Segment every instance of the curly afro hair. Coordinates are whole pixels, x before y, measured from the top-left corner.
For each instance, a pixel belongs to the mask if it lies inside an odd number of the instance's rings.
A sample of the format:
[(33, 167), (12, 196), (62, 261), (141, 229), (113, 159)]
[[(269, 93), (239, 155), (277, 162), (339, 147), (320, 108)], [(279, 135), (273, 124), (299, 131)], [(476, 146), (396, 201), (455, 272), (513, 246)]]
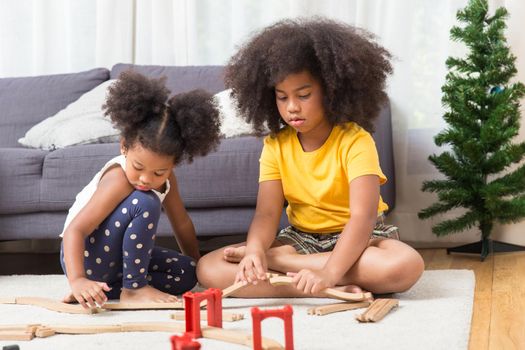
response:
[(120, 130), (125, 148), (132, 148), (137, 142), (143, 147), (157, 153), (174, 157), (174, 164), (178, 164), (183, 161), (192, 162), (195, 156), (203, 156), (216, 148), (220, 141), (220, 116), (213, 96), (203, 90), (195, 90), (185, 93), (177, 94), (169, 99), (170, 92), (165, 86), (165, 78), (155, 79), (150, 79), (132, 70), (128, 70), (122, 73), (114, 84), (110, 86), (108, 96), (103, 107), (105, 115), (110, 117), (116, 128)]
[(240, 48), (238, 52), (231, 58), (226, 68), (225, 85), (232, 90), (232, 95), (237, 101), (237, 107), (259, 135), (263, 133), (265, 123), (273, 135), (285, 125), (280, 116), (276, 105), (274, 87), (288, 75), (307, 70), (319, 81), (323, 90), (323, 102), (326, 118), (333, 124), (341, 124), (352, 120), (369, 131), (373, 132), (373, 121), (388, 98), (384, 90), (387, 76), (392, 73), (391, 56), (388, 51), (374, 42), (374, 36), (370, 33), (352, 26), (319, 17), (309, 19), (283, 20), (262, 30)]

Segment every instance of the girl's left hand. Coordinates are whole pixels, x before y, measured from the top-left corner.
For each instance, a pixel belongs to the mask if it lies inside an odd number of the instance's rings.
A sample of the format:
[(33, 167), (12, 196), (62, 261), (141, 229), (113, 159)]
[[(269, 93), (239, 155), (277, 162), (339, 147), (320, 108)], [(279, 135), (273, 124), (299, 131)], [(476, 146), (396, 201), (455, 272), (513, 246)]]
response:
[(335, 283), (331, 282), (327, 277), (326, 274), (319, 270), (303, 269), (296, 273), (292, 272), (288, 272), (287, 276), (293, 277), (292, 282), (297, 289), (307, 294), (314, 294), (318, 293), (327, 288), (334, 287)]

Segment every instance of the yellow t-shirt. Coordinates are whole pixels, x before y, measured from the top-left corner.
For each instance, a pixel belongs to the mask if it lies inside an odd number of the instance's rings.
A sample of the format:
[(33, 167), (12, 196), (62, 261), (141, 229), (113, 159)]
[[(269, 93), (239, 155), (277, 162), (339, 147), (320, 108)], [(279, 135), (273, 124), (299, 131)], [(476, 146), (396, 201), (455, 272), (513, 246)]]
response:
[[(275, 137), (267, 136), (264, 140), (264, 145), (260, 160), (260, 173), (259, 182), (271, 180), (281, 180), (285, 198), (288, 202), (287, 213), (290, 224), (302, 231), (313, 233), (327, 233), (340, 232), (349, 219), (351, 214), (349, 206), (349, 185), (352, 180), (360, 176), (373, 174), (379, 176), (381, 185), (387, 180), (380, 167), (378, 156), (374, 141), (369, 133), (353, 122), (348, 122), (345, 127), (335, 126), (325, 143), (317, 150), (310, 152), (304, 152), (295, 131), (292, 127), (287, 127), (280, 131)], [(389, 208), (380, 197), (378, 208), (378, 213), (383, 212)]]

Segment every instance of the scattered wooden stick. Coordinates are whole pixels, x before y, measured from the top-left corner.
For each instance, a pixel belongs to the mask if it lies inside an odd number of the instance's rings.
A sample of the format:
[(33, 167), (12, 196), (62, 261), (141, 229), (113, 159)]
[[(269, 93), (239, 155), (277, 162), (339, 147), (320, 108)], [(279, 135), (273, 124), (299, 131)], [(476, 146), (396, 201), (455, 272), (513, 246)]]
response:
[(32, 340), (34, 337), (34, 333), (25, 331), (23, 330), (12, 330), (8, 331), (0, 331), (0, 340), (10, 340), (25, 341)]
[(372, 303), (368, 301), (362, 302), (348, 302), (332, 304), (325, 305), (313, 307), (307, 310), (307, 314), (321, 316), (337, 312), (352, 310), (367, 307)]
[[(331, 298), (347, 301), (355, 301), (353, 302), (362, 301), (373, 300), (372, 293), (368, 292), (360, 293), (353, 293), (345, 292), (331, 288), (326, 288), (323, 292), (328, 296), (333, 297)], [(273, 285), (288, 285), (292, 283), (292, 277), (281, 275), (277, 275), (279, 276), (270, 277), (269, 281)]]
[[(240, 313), (234, 313), (223, 311), (222, 316), (222, 320), (226, 322), (231, 322), (238, 321), (244, 319), (244, 315)], [(175, 320), (185, 320), (185, 311), (176, 311), (175, 313), (171, 314), (171, 318)], [(208, 311), (204, 310), (200, 312), (200, 318), (202, 321), (207, 320), (207, 312)]]
[(43, 338), (55, 335), (55, 330), (46, 326), (41, 326), (36, 329), (35, 333), (34, 333), (36, 337)]
[(177, 302), (165, 303), (157, 303), (153, 302), (149, 303), (106, 303), (102, 305), (102, 309), (109, 310), (130, 310), (155, 309), (184, 309), (182, 300)]
[(101, 307), (84, 309), (80, 304), (70, 304), (47, 298), (35, 297), (16, 297), (12, 298), (0, 298), (0, 304), (8, 304), (31, 305), (45, 308), (52, 311), (74, 314), (91, 314), (103, 312), (106, 310), (132, 310), (155, 309), (183, 309), (183, 305), (182, 301), (171, 303), (106, 303)]
[(0, 340), (31, 340), (34, 338), (36, 329), (42, 325), (38, 324), (28, 324), (24, 325), (0, 325)]
[(12, 297), (0, 297), (0, 304), (16, 304), (16, 298)]
[(367, 309), (364, 313), (356, 316), (356, 319), (360, 322), (375, 322), (379, 321), (393, 308), (397, 306), (399, 301), (396, 299), (376, 299)]
[(35, 297), (15, 297), (15, 304), (24, 305), (29, 305), (41, 307), (45, 308), (52, 311), (67, 313), (76, 314), (91, 314), (105, 311), (98, 308), (85, 309), (81, 305), (77, 304), (71, 304), (65, 303), (51, 299), (47, 298)]

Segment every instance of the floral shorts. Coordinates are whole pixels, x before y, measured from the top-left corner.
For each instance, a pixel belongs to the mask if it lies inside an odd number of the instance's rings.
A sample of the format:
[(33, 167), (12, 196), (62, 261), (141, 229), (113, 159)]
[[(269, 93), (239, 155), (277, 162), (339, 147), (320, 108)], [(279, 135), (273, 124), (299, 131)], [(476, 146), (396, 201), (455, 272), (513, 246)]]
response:
[[(283, 244), (293, 246), (299, 254), (311, 254), (315, 253), (328, 252), (333, 250), (341, 232), (323, 234), (309, 233), (301, 231), (292, 226), (288, 226), (280, 231), (275, 239)], [(389, 238), (399, 240), (399, 231), (397, 226), (384, 224), (384, 214), (379, 214), (376, 224), (371, 234), (371, 238)]]

